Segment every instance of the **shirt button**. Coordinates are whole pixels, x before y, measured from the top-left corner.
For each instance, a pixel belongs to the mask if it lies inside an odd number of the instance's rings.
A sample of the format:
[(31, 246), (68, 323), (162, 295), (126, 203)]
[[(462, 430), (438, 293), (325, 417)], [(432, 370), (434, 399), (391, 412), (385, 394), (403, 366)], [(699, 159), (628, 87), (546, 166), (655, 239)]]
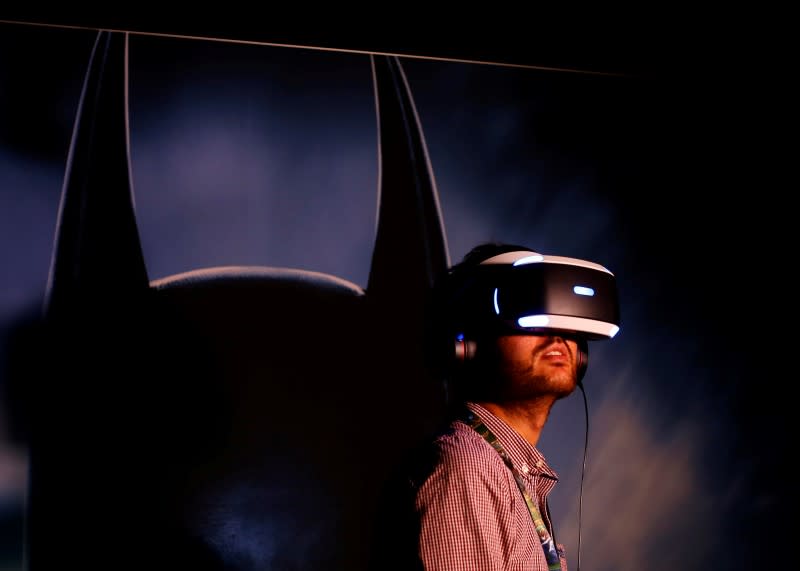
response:
[(528, 474), (530, 470), (527, 464), (525, 463), (524, 462), (521, 466), (521, 470), (524, 474)]

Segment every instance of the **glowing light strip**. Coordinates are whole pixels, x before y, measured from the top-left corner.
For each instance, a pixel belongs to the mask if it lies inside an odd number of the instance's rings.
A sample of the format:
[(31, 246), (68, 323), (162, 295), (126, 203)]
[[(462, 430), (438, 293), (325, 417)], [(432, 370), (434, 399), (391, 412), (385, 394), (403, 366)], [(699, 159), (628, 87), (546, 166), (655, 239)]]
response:
[(570, 257), (543, 255), (536, 252), (523, 250), (503, 253), (483, 261), (480, 265), (509, 264), (516, 266), (526, 265), (532, 263), (539, 263), (560, 264), (583, 267), (600, 271), (613, 275), (611, 271), (599, 264), (586, 260)]
[(600, 335), (605, 337), (612, 338), (618, 333), (620, 328), (615, 324), (607, 322), (577, 317), (557, 315), (541, 314), (522, 316), (516, 321), (520, 327), (529, 328), (544, 327)]
[(544, 260), (544, 256), (538, 254), (528, 256), (518, 259), (512, 263), (513, 266), (518, 266), (533, 263), (540, 262)]

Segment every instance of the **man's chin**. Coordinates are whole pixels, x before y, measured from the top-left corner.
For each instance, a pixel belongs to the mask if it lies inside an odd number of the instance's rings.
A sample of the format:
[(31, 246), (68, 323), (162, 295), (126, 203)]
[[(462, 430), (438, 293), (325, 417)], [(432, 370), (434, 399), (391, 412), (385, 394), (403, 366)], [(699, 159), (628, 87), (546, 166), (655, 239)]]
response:
[(575, 375), (567, 371), (563, 371), (563, 372), (552, 375), (549, 380), (549, 385), (553, 392), (559, 396), (559, 398), (570, 395), (575, 389), (577, 385)]

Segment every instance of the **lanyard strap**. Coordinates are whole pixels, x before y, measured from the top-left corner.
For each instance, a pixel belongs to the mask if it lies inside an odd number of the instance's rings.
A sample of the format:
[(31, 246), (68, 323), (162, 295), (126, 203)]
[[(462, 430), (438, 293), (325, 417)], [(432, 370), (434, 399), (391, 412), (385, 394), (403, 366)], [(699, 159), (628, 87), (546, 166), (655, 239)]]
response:
[(469, 411), (467, 417), (471, 427), (475, 430), (496, 450), (510, 470), (524, 498), (543, 548), (549, 571), (559, 571), (561, 567), (559, 556), (553, 539), (545, 525), (536, 503), (528, 491), (521, 476), (497, 438), (475, 414)]

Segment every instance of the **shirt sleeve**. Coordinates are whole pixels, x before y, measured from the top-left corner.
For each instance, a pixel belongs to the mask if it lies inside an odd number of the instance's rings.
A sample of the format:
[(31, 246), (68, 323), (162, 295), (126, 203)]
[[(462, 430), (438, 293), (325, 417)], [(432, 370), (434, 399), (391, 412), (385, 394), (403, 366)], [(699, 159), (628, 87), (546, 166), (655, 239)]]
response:
[(474, 448), (460, 446), (444, 446), (440, 451), (440, 459), (429, 477), (422, 483), (417, 494), (416, 506), (420, 519), (419, 553), (426, 571), (442, 571), (475, 570), (492, 571), (505, 569), (520, 526), (515, 517), (514, 503), (517, 493), (511, 474), (493, 450), (488, 454), (481, 449), (482, 443), (477, 443)]

